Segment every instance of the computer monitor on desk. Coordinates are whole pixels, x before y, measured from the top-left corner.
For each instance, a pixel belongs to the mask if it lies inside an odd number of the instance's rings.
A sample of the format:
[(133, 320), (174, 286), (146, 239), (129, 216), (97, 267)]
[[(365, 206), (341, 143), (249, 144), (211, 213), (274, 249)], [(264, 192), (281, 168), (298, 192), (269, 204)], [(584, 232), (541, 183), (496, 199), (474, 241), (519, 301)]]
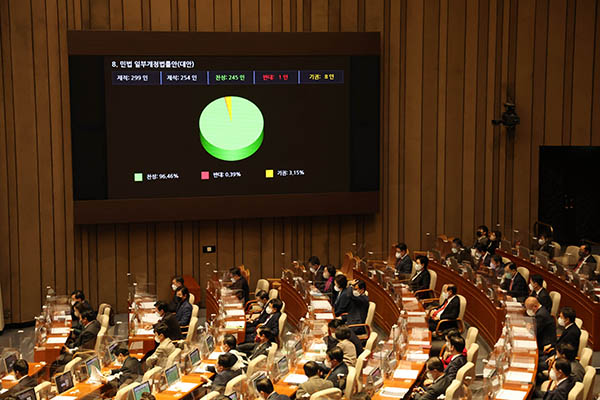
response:
[(18, 400), (37, 400), (35, 390), (35, 388), (30, 388), (16, 394), (15, 398)]
[(99, 372), (101, 371), (101, 367), (100, 362), (98, 357), (93, 357), (86, 361), (86, 365), (88, 376), (92, 376), (92, 368), (96, 368)]
[(173, 365), (165, 370), (165, 376), (167, 384), (169, 387), (178, 382), (180, 378), (179, 371), (177, 365)]
[(71, 371), (68, 371), (64, 373), (55, 377), (55, 383), (58, 393), (60, 394), (74, 387), (74, 383), (73, 378)]
[(149, 381), (145, 381), (133, 389), (133, 394), (134, 400), (141, 400), (143, 392), (144, 393), (151, 393)]
[(17, 360), (17, 353), (13, 353), (5, 357), (3, 361), (6, 373), (7, 374), (11, 373), (12, 372), (12, 368), (14, 364)]
[(289, 371), (288, 359), (285, 355), (278, 360), (276, 364), (277, 366), (276, 376), (276, 380), (279, 380), (283, 378)]
[(262, 379), (267, 377), (266, 373), (262, 371), (253, 374), (251, 378), (251, 383), (249, 386), (253, 392), (254, 394), (258, 395), (259, 393), (256, 386), (258, 381)]

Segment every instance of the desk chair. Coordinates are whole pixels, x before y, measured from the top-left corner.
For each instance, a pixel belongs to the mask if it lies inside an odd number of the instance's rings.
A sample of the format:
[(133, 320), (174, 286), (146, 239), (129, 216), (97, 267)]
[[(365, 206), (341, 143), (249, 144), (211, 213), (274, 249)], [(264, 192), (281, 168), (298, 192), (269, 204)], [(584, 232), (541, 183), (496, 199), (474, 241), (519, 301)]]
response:
[(194, 317), (198, 318), (199, 310), (199, 306), (196, 306), (198, 305), (192, 303), (192, 313), (191, 317), (193, 318)]
[(190, 292), (189, 295), (189, 299), (187, 300), (191, 303), (189, 304), (195, 305), (195, 295)]
[(277, 289), (271, 289), (269, 292), (269, 300), (271, 300), (279, 297), (279, 293)]
[(464, 383), (468, 385), (475, 380), (475, 366), (473, 362), (468, 362), (460, 368), (457, 372), (456, 378), (461, 384)]
[(362, 373), (366, 360), (372, 352), (368, 350), (363, 350), (363, 351), (357, 358), (357, 360), (355, 366), (356, 374), (357, 390), (360, 391), (362, 390)]
[(273, 365), (274, 359), (275, 361), (275, 356), (278, 348), (278, 344), (274, 342), (275, 343), (272, 343), (267, 356), (267, 365)]
[(561, 263), (561, 264), (570, 266), (572, 265), (576, 265), (578, 260), (578, 254), (579, 248), (580, 247), (571, 245), (572, 246), (567, 246), (567, 247), (564, 254), (560, 257), (555, 257), (555, 260)]
[(323, 390), (314, 393), (310, 396), (309, 400), (340, 400), (342, 397), (342, 392), (340, 389), (336, 388), (331, 388)]
[(596, 255), (592, 254), (591, 256), (595, 259), (597, 268), (596, 266), (595, 274), (598, 275), (600, 274), (600, 255)]
[(460, 389), (462, 385), (460, 381), (454, 379), (451, 384), (450, 384), (446, 390), (445, 395), (445, 399), (448, 400), (457, 400), (460, 398), (459, 395)]
[(589, 333), (587, 330), (582, 329), (581, 332), (579, 346), (578, 350), (577, 357), (581, 357), (583, 351), (587, 346), (588, 345)]
[(40, 393), (46, 392), (49, 393), (51, 389), (52, 385), (50, 382), (46, 381), (43, 382), (35, 386), (35, 392), (38, 399), (40, 398)]
[(517, 270), (525, 280), (528, 284), (529, 283), (529, 279), (530, 273), (528, 269), (524, 267), (517, 267)]
[(469, 347), (467, 351), (467, 360), (468, 362), (472, 362), (475, 366), (476, 368), (478, 356), (479, 346), (477, 343), (472, 343)]
[(355, 391), (357, 375), (356, 376), (356, 371), (355, 367), (349, 366), (348, 367), (348, 373), (346, 377), (346, 383), (344, 391), (344, 395), (346, 399), (350, 399), (352, 395)]
[(443, 335), (444, 328), (443, 324), (454, 321), (456, 321), (457, 328), (461, 334), (464, 332), (464, 315), (466, 310), (467, 302), (466, 298), (458, 293), (457, 296), (459, 298), (460, 304), (459, 313), (458, 317), (454, 320), (450, 319), (442, 319), (438, 321), (436, 328), (435, 335), (439, 337)]
[(240, 392), (240, 389), (236, 390), (238, 386), (241, 386), (242, 382), (246, 379), (246, 375), (245, 374), (241, 374), (230, 380), (227, 384), (225, 388), (224, 395), (228, 396), (235, 392)]
[(548, 293), (550, 297), (552, 302), (551, 312), (550, 313), (553, 317), (557, 318), (561, 300), (562, 296), (559, 292), (555, 291), (552, 291)]
[(282, 306), (280, 312), (283, 313), (285, 312), (286, 306), (286, 304), (283, 300), (282, 302)]
[(284, 339), (285, 337), (284, 333), (287, 320), (287, 313), (286, 313), (282, 311), (278, 322), (279, 326), (279, 336), (278, 334), (279, 343), (285, 343)]
[(265, 355), (260, 355), (249, 361), (246, 373), (246, 375), (251, 377), (259, 368), (260, 364), (266, 364), (267, 356)]
[(356, 324), (348, 325), (349, 329), (350, 328), (364, 327), (366, 333), (356, 336), (361, 340), (367, 340), (372, 330), (372, 324), (374, 316), (376, 309), (376, 303), (371, 301), (370, 300), (368, 310), (364, 324)]
[(97, 313), (97, 318), (96, 318), (102, 325), (101, 316), (105, 315), (105, 311), (107, 307), (108, 308), (110, 314), (110, 305), (106, 303), (103, 303), (99, 305)]
[(170, 366), (176, 363), (180, 356), (182, 351), (180, 348), (177, 348), (168, 356), (166, 365), (169, 366)]
[[(440, 298), (438, 297), (432, 297), (430, 298), (422, 299), (420, 300), (422, 304), (425, 308), (429, 308), (429, 306), (434, 305), (432, 306), (437, 306), (441, 305)], [(440, 293), (442, 293), (447, 290), (447, 286), (450, 284), (443, 284), (441, 288)]]
[(583, 325), (583, 322), (581, 318), (576, 318), (575, 321), (576, 326), (580, 329), (582, 329)]
[(571, 390), (568, 395), (568, 400), (583, 400), (584, 385), (580, 382), (576, 382), (574, 386)]
[(371, 332), (364, 348), (372, 352), (376, 341), (378, 336), (376, 332)]
[(584, 388), (583, 393), (583, 400), (592, 400), (593, 391), (590, 389), (594, 388), (595, 382), (596, 372), (595, 368), (591, 366), (587, 366), (585, 369), (585, 374), (583, 380), (583, 384)]
[(590, 365), (590, 362), (593, 355), (593, 350), (590, 348), (585, 347), (587, 348), (584, 348), (579, 359), (582, 366), (585, 368)]
[(434, 289), (435, 289), (437, 281), (437, 275), (436, 271), (429, 269), (428, 270), (430, 274), (430, 284), (428, 289), (418, 290), (414, 293), (415, 297), (420, 298), (418, 297), (425, 298), (434, 297), (435, 295)]
[(138, 385), (139, 385), (139, 382), (134, 382), (118, 390), (114, 398), (114, 400), (127, 400), (127, 398), (130, 392)]
[(198, 324), (199, 322), (198, 318), (193, 316), (190, 321), (186, 335), (185, 339), (183, 341), (184, 344), (191, 344), (194, 340), (197, 329)]
[(477, 327), (472, 326), (468, 328), (465, 340), (465, 346), (468, 350), (469, 349), (471, 345), (477, 342), (478, 334), (479, 331)]
[(256, 293), (261, 290), (267, 291), (268, 293), (270, 286), (268, 280), (264, 279), (259, 279), (256, 284), (255, 292), (253, 293)]
[(150, 380), (153, 375), (154, 377), (154, 375), (162, 372), (162, 368), (157, 366), (146, 371), (143, 376), (142, 381), (142, 382)]
[(199, 399), (202, 400), (213, 400), (219, 397), (220, 395), (221, 394), (217, 391), (212, 391), (210, 392), (201, 398)]
[(73, 370), (73, 369), (78, 363), (82, 361), (82, 358), (80, 357), (74, 357), (73, 359), (66, 364), (64, 368), (64, 372), (67, 372)]

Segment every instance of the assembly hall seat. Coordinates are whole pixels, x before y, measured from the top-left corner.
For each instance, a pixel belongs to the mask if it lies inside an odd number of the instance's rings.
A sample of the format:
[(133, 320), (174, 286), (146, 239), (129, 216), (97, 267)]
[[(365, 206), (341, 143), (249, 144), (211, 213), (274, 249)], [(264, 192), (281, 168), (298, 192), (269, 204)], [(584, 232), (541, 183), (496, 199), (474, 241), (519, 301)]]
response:
[(227, 396), (240, 391), (239, 388), (244, 380), (246, 379), (247, 375), (243, 374), (241, 374), (230, 380), (227, 384), (225, 388), (224, 395)]
[(576, 382), (574, 386), (571, 390), (568, 395), (568, 400), (584, 400), (583, 395), (584, 391), (584, 387), (583, 383), (579, 382)]
[(330, 389), (325, 389), (314, 393), (310, 396), (309, 400), (340, 400), (342, 397), (342, 392), (340, 389), (336, 388), (328, 388)]
[(222, 395), (217, 391), (212, 391), (208, 393), (201, 398), (199, 399), (202, 400), (213, 400), (217, 398)]
[(550, 297), (552, 302), (551, 312), (550, 312), (553, 317), (557, 318), (561, 300), (562, 296), (559, 292), (556, 291), (552, 291), (548, 293)]
[(583, 384), (584, 388), (583, 393), (583, 400), (592, 400), (593, 396), (592, 388), (594, 388), (595, 382), (596, 373), (596, 369), (590, 365), (585, 368), (585, 374), (583, 380)]
[(114, 398), (114, 400), (127, 400), (128, 397), (131, 391), (139, 384), (138, 382), (134, 382), (118, 390)]

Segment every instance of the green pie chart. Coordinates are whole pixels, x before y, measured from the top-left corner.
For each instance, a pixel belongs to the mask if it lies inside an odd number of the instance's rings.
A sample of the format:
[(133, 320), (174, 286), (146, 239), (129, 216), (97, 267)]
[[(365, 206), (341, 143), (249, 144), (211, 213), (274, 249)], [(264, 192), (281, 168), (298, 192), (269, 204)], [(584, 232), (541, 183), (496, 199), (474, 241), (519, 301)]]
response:
[(264, 131), (264, 121), (262, 113), (258, 107), (248, 99), (236, 96), (226, 96), (214, 100), (207, 105), (201, 113), (199, 120), (200, 137), (202, 145), (209, 154), (218, 159), (226, 161), (236, 161), (244, 159), (255, 153), (262, 144)]

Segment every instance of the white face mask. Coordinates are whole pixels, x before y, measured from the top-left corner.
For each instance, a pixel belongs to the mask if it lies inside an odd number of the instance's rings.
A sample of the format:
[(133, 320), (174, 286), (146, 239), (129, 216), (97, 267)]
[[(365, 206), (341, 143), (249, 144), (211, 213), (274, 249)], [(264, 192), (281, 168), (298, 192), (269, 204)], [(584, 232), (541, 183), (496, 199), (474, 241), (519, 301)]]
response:
[(557, 382), (558, 379), (556, 371), (553, 367), (550, 371), (549, 376), (549, 378), (553, 381)]
[(272, 314), (274, 311), (272, 307), (268, 306), (266, 309), (267, 314)]
[(545, 240), (541, 238), (539, 239), (538, 240), (539, 245), (543, 245), (545, 242)]
[(565, 320), (561, 317), (559, 317), (557, 321), (559, 326), (564, 327), (565, 325)]
[(534, 310), (528, 309), (527, 308), (527, 312), (526, 310), (528, 316), (533, 317), (534, 317), (536, 313), (535, 312)]
[(455, 247), (454, 247), (451, 249), (453, 254), (454, 252), (455, 254), (459, 252), (459, 249)]
[(178, 287), (174, 284), (172, 284), (171, 287), (174, 292)]
[(395, 254), (396, 258), (399, 258), (397, 259), (401, 258), (402, 255), (401, 252), (397, 251)]
[(442, 292), (440, 295), (440, 299), (442, 302), (446, 300), (448, 297), (448, 296), (447, 292)]
[(435, 380), (432, 373), (429, 371), (428, 370), (426, 375), (428, 380), (434, 381)]
[(160, 340), (158, 336), (156, 335), (155, 335), (154, 339), (156, 343), (160, 343)]
[(529, 286), (530, 291), (534, 291), (534, 288), (532, 284), (531, 283), (527, 286)]
[(421, 271), (423, 268), (423, 266), (422, 265), (417, 263), (415, 267), (416, 272), (417, 271)]
[(490, 266), (493, 270), (494, 269), (496, 268), (496, 264), (494, 262), (490, 262)]
[(341, 290), (341, 288), (340, 288), (336, 285), (335, 284), (334, 289), (336, 292), (340, 292)]
[(357, 290), (353, 290), (353, 296), (357, 297), (361, 295), (361, 293)]
[(330, 275), (329, 272), (325, 271), (324, 273), (323, 271), (323, 278), (325, 279), (329, 279)]
[(331, 363), (329, 359), (326, 359), (324, 362), (325, 367), (331, 369), (329, 368), (333, 368), (332, 367)]

